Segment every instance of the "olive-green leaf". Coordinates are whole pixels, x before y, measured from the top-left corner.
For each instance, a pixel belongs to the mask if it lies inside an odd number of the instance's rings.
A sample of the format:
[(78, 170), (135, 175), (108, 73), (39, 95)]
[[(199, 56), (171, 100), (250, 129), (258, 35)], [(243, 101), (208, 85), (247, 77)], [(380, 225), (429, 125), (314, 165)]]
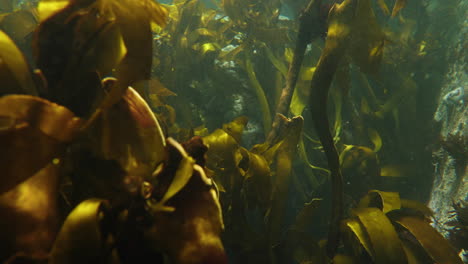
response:
[(433, 259), (435, 263), (442, 264), (463, 264), (456, 251), (444, 237), (427, 222), (420, 218), (412, 216), (402, 216), (396, 220), (397, 223), (409, 231), (417, 240), (431, 258)]
[(353, 210), (353, 212), (358, 218), (360, 222), (364, 227), (372, 245), (372, 252), (371, 256), (376, 264), (393, 264), (398, 263), (405, 264), (407, 261), (404, 250), (396, 232), (392, 224), (382, 211), (376, 208), (358, 208)]
[(106, 239), (101, 231), (101, 221), (104, 216), (105, 201), (96, 199), (91, 199), (82, 202), (71, 212), (65, 221), (60, 231), (50, 254), (49, 264), (59, 264), (108, 263), (106, 254), (111, 250), (107, 250), (105, 241)]

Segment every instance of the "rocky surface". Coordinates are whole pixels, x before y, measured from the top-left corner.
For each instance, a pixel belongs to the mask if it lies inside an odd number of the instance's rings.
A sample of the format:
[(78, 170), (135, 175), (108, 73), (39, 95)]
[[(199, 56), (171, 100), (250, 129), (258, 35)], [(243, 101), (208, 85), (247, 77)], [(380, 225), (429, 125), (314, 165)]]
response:
[(454, 41), (450, 44), (447, 55), (455, 59), (450, 65), (439, 97), (437, 110), (434, 115), (434, 120), (440, 124), (440, 147), (433, 154), (435, 174), (429, 203), (429, 207), (434, 210), (436, 220), (434, 225), (443, 235), (452, 240), (457, 248), (462, 248), (460, 254), (464, 259), (465, 263), (468, 263), (468, 252), (466, 240), (458, 245), (455, 233), (460, 230), (460, 223), (453, 211), (455, 203), (461, 203), (468, 201), (468, 176), (467, 169), (468, 135), (468, 92), (467, 57), (466, 52), (468, 45), (468, 1), (461, 1), (457, 4), (462, 18), (459, 22), (458, 28), (460, 29), (455, 35)]

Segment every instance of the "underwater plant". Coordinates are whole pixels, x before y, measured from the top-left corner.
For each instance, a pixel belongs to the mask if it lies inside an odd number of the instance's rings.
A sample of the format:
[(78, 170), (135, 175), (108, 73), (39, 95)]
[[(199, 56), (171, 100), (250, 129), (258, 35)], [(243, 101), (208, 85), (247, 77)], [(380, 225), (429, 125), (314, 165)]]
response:
[[(156, 263), (400, 263), (462, 263), (455, 250), (431, 225), (432, 211), (420, 202), (400, 198), (412, 195), (395, 191), (413, 179), (416, 171), (426, 172), (418, 164), (422, 152), (416, 152), (416, 161), (405, 158), (426, 143), (421, 139), (412, 145), (417, 125), (414, 101), (420, 92), (414, 76), (410, 73), (437, 45), (413, 33), (415, 22), (406, 15), (407, 1), (395, 0), (391, 13), (385, 0), (363, 0), (345, 0), (340, 3), (316, 0), (308, 1), (297, 16), (286, 17), (281, 14), (285, 4), (294, 5), (291, 1), (224, 0), (210, 5), (198, 0), (176, 0), (171, 4), (160, 4), (151, 0), (47, 0), (26, 4), (19, 11), (7, 0), (0, 2), (0, 85), (0, 167), (3, 173), (0, 189), (1, 232), (0, 261), (7, 263), (130, 263), (150, 261)], [(440, 142), (462, 167), (466, 162), (466, 153), (460, 146), (465, 138), (451, 137)], [(465, 206), (454, 204), (458, 222), (450, 239), (460, 249), (465, 237)], [(463, 91), (456, 90), (446, 96), (446, 104), (463, 102)], [(260, 122), (260, 136), (248, 138), (249, 124)], [(407, 56), (409, 67), (402, 62)]]

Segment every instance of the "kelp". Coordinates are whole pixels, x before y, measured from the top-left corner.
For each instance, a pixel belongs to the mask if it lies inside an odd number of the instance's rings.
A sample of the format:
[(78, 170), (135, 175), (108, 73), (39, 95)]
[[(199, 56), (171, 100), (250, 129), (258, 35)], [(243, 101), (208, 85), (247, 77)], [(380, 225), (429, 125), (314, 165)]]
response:
[(19, 49), (5, 32), (0, 31), (0, 74), (2, 82), (2, 95), (9, 94), (24, 94), (37, 95), (37, 93), (30, 68), (26, 62), (25, 58)]
[[(0, 220), (0, 224), (10, 228), (2, 230), (2, 245), (0, 248), (0, 258), (4, 260), (9, 257), (12, 262), (16, 261), (20, 262), (22, 257), (34, 259), (41, 261), (46, 260), (48, 254), (51, 249), (60, 226), (59, 218), (60, 214), (57, 196), (60, 190), (60, 174), (61, 160), (57, 159), (53, 161), (49, 162), (41, 169), (27, 179), (11, 188), (7, 191), (0, 194), (0, 210), (2, 217)], [(8, 255), (12, 253), (17, 253), (12, 256)]]
[[(439, 240), (443, 238), (434, 228), (430, 226), (428, 218), (426, 218), (417, 210), (411, 208), (401, 209), (409, 203), (401, 200), (398, 193), (373, 190), (361, 199), (358, 208), (352, 210), (353, 217), (344, 220), (342, 226), (342, 230), (346, 235), (346, 245), (352, 246), (355, 257), (361, 258), (367, 254), (375, 263), (426, 263), (428, 256), (438, 263), (462, 263), (454, 250), (446, 240)], [(408, 237), (405, 233), (409, 232), (415, 237)], [(417, 249), (421, 246), (423, 250)]]
[[(299, 76), (299, 72), (307, 45), (313, 40), (322, 34), (325, 26), (320, 24), (319, 15), (319, 10), (321, 1), (310, 1), (306, 8), (301, 13), (299, 17), (299, 31), (292, 59), (286, 78), (286, 86), (283, 88), (279, 102), (276, 108), (276, 112), (272, 127), (267, 137), (267, 141), (273, 141), (277, 135), (279, 127), (279, 118), (278, 114), (287, 115), (291, 104), (295, 86)], [(316, 26), (312, 28), (311, 24), (316, 24)], [(300, 115), (299, 110), (295, 114)]]
[[(84, 99), (92, 102), (96, 96), (91, 86), (98, 87), (94, 75), (105, 77), (115, 71), (120, 89), (113, 89), (112, 92), (118, 95), (106, 97), (105, 108), (115, 103), (129, 85), (141, 80), (149, 79), (150, 75), (152, 47), (151, 28), (149, 23), (153, 22), (164, 26), (166, 13), (165, 9), (152, 1), (128, 1), (112, 2), (104, 0), (90, 3), (78, 1), (71, 1), (62, 9), (56, 12), (50, 12), (49, 6), (63, 5), (62, 0), (58, 3), (47, 1), (41, 10), (52, 14), (41, 23), (36, 31), (34, 47), (37, 64), (48, 81), (48, 92), (47, 97), (72, 109), (82, 115), (90, 115), (90, 110), (78, 105)], [(87, 84), (82, 86), (75, 84), (78, 79)], [(65, 90), (66, 85), (76, 85)], [(39, 15), (43, 19), (47, 15)], [(132, 9), (137, 11), (133, 12), (127, 11)], [(105, 51), (99, 47), (106, 47)], [(81, 72), (74, 72), (79, 68)]]
[[(1, 52), (3, 81), (12, 89), (3, 92), (45, 96), (49, 101), (33, 96), (8, 96), (0, 98), (0, 140), (5, 147), (0, 150), (4, 180), (0, 186), (0, 203), (9, 224), (20, 218), (21, 231), (9, 230), (7, 240), (11, 247), (1, 253), (2, 260), (12, 255), (8, 262), (32, 261), (62, 263), (131, 263), (151, 260), (155, 263), (226, 263), (225, 246), (233, 261), (251, 263), (411, 263), (460, 263), (456, 253), (429, 223), (433, 213), (421, 202), (403, 199), (390, 187), (388, 192), (374, 190), (390, 176), (412, 175), (397, 161), (391, 160), (391, 151), (401, 150), (398, 144), (389, 144), (389, 136), (399, 132), (403, 111), (397, 109), (402, 98), (414, 97), (419, 76), (402, 75), (399, 68), (394, 74), (399, 84), (390, 87), (378, 77), (379, 65), (401, 63), (398, 58), (382, 56), (388, 37), (379, 26), (369, 1), (345, 1), (332, 7), (322, 1), (310, 1), (297, 22), (280, 17), (280, 1), (227, 0), (215, 9), (206, 8), (200, 0), (174, 1), (173, 5), (160, 5), (152, 1), (126, 1), (41, 0), (38, 7), (40, 26), (35, 30), (34, 49), (37, 69), (32, 73), (12, 39), (23, 49), (35, 24), (34, 10), (14, 11), (10, 0), (1, 5), (10, 13), (0, 15), (0, 25), (11, 36), (2, 38), (5, 54)], [(413, 60), (427, 56), (429, 42), (411, 37), (413, 28), (400, 14), (398, 23), (407, 27), (405, 50)], [(224, 107), (233, 97), (247, 99), (258, 93), (262, 116), (248, 112), (259, 110), (251, 100), (235, 102), (233, 108), (247, 104), (249, 108), (223, 114)], [(331, 219), (324, 213), (329, 197), (322, 187), (330, 183), (333, 187)], [(264, 122), (265, 142), (251, 141), (259, 123)], [(305, 110), (311, 108), (317, 134), (310, 133)], [(246, 116), (221, 126), (222, 118), (246, 114), (253, 123), (248, 125)], [(294, 55), (288, 43), (298, 27), (299, 32)], [(340, 168), (349, 187), (340, 192), (339, 177)], [(399, 14), (406, 1), (396, 1), (391, 15)], [(390, 129), (381, 123), (394, 117), (397, 129)], [(327, 153), (330, 170), (323, 168), (325, 161), (316, 153)], [(377, 1), (385, 16), (390, 13), (384, 1)], [(323, 240), (323, 226), (329, 225), (328, 241)], [(328, 88), (333, 105), (327, 109)], [(356, 192), (362, 193), (368, 192), (358, 203)], [(320, 36), (325, 39), (325, 45), (320, 41), (309, 44)], [(333, 110), (330, 127), (327, 110)], [(271, 112), (277, 114), (271, 128)], [(341, 246), (340, 254), (333, 254), (337, 246)], [(242, 145), (259, 143), (248, 149)], [(416, 43), (414, 54), (408, 51)], [(391, 45), (403, 44), (392, 39)], [(314, 60), (322, 53), (317, 66)]]
[(73, 140), (81, 127), (82, 121), (66, 108), (52, 103), (46, 100), (31, 96), (25, 95), (11, 95), (0, 98), (0, 115), (4, 123), (2, 127), (0, 135), (2, 150), (0, 153), (1, 166), (3, 169), (3, 176), (0, 193), (6, 191), (22, 181), (33, 175), (45, 166), (50, 161), (54, 158), (60, 157), (65, 149), (66, 144)]
[[(195, 139), (184, 145), (194, 157), (189, 156), (180, 144), (169, 138), (167, 142), (155, 116), (140, 94), (128, 85), (149, 77), (150, 63), (141, 63), (142, 54), (151, 61), (151, 49), (140, 49), (140, 44), (152, 44), (150, 21), (164, 25), (165, 10), (153, 1), (107, 2), (72, 1), (66, 5), (56, 1), (45, 1), (40, 9), (42, 21), (36, 33), (35, 51), (38, 66), (42, 72), (45, 95), (71, 108), (85, 118), (79, 118), (66, 107), (31, 95), (16, 95), (4, 96), (0, 100), (2, 148), (1, 153), (5, 179), (1, 189), (4, 205), (14, 209), (17, 202), (10, 194), (19, 194), (26, 203), (22, 207), (31, 205), (32, 190), (41, 186), (40, 199), (36, 202), (47, 204), (28, 211), (40, 220), (24, 233), (31, 232), (31, 239), (1, 252), (2, 256), (30, 249), (26, 254), (36, 254), (39, 247), (30, 247), (29, 243), (43, 239), (41, 254), (46, 255), (53, 241), (49, 261), (53, 263), (102, 262), (114, 263), (127, 262), (127, 257), (142, 249), (130, 246), (124, 241), (129, 240), (144, 247), (152, 241), (158, 241), (156, 248), (149, 249), (143, 255), (156, 254), (162, 249), (176, 263), (223, 263), (227, 260), (219, 237), (223, 226), (217, 189), (212, 180), (205, 175), (203, 157), (207, 147)], [(84, 191), (79, 195), (72, 193), (72, 197), (64, 197), (69, 206), (78, 205), (68, 216), (56, 238), (53, 229), (40, 221), (50, 221), (50, 224), (61, 221), (55, 208), (60, 180), (71, 181), (73, 192)], [(4, 40), (6, 51), (19, 55), (15, 60), (7, 56), (4, 60), (13, 71), (8, 77), (17, 76), (29, 78), (27, 65), (21, 61), (22, 55), (5, 35)], [(34, 89), (35, 83), (20, 82), (15, 89)], [(82, 103), (85, 98), (90, 100), (84, 108), (74, 108), (74, 102)], [(149, 237), (142, 238), (139, 227), (147, 226)], [(39, 185), (34, 174), (49, 177)], [(35, 237), (34, 232), (49, 232), (46, 237)], [(117, 78), (101, 78), (114, 72)], [(62, 43), (60, 48), (54, 49), (55, 41)], [(74, 80), (86, 79), (76, 87)], [(67, 209), (61, 208), (64, 215), (68, 214)], [(129, 29), (136, 25), (139, 30)], [(139, 64), (131, 70), (125, 69)], [(84, 91), (89, 97), (82, 97)], [(87, 195), (90, 199), (82, 202)], [(166, 230), (170, 235), (160, 232)]]

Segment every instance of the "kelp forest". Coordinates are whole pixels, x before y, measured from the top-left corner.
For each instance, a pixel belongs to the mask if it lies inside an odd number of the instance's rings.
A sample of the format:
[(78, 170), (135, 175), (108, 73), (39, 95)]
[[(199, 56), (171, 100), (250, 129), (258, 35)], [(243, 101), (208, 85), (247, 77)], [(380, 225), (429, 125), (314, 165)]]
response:
[[(466, 168), (466, 151), (459, 143), (463, 138), (437, 139), (433, 116), (447, 62), (441, 59), (447, 45), (443, 40), (458, 16), (455, 0), (435, 4), (430, 1), (382, 0), (175, 0), (158, 3), (152, 0), (0, 0), (0, 262), (9, 264), (30, 263), (70, 264), (95, 263), (123, 264), (138, 263), (219, 264), (227, 263), (330, 264), (463, 264), (459, 252), (468, 246), (468, 205), (458, 204), (452, 218), (457, 219), (458, 240), (445, 237), (434, 228), (434, 214), (426, 204), (433, 179), (431, 149), (440, 144), (457, 157), (460, 171)], [(463, 93), (450, 95), (449, 102), (464, 101)]]

